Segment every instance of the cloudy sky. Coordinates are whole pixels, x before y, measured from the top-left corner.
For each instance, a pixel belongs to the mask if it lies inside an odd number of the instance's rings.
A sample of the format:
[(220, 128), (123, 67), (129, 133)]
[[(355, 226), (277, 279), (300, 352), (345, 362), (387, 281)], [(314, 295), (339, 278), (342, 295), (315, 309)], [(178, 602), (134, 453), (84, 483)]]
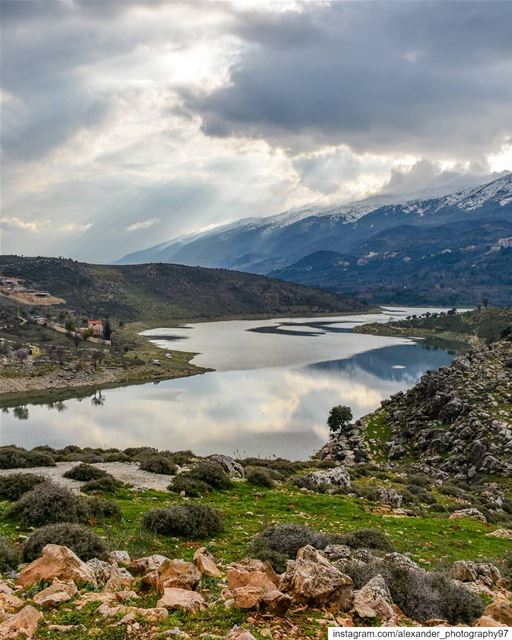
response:
[(310, 203), (346, 202), (383, 191), (408, 192), (434, 184), (462, 184), (512, 167), (512, 1), (329, 1), (243, 0), (228, 1), (56, 0), (0, 0), (1, 16), (2, 253), (64, 255), (92, 261), (108, 261), (175, 236), (249, 216), (266, 215)]

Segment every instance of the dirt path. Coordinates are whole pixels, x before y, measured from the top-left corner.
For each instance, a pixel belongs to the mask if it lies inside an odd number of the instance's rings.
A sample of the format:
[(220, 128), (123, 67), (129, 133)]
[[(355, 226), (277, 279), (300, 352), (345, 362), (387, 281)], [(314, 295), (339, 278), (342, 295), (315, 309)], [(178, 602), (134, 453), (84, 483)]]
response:
[[(136, 489), (152, 489), (165, 491), (170, 483), (172, 476), (147, 472), (139, 469), (138, 463), (113, 462), (107, 463), (97, 463), (93, 465), (109, 473), (117, 479), (125, 483), (129, 483)], [(63, 474), (70, 469), (79, 464), (79, 462), (58, 462), (55, 467), (41, 467), (17, 469), (0, 469), (0, 476), (16, 473), (32, 473), (45, 476), (57, 483), (72, 489), (78, 491), (83, 483), (65, 478), (64, 479)]]

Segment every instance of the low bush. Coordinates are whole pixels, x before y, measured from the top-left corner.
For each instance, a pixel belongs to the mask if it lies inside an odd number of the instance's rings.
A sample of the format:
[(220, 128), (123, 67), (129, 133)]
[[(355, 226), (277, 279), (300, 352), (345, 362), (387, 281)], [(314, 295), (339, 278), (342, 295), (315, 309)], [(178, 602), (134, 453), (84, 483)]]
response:
[(168, 456), (173, 463), (177, 465), (182, 466), (188, 463), (195, 457), (192, 451), (188, 450), (182, 450), (184, 451), (171, 452)]
[(97, 454), (92, 452), (76, 452), (70, 453), (64, 456), (60, 456), (61, 461), (74, 462), (82, 462), (86, 464), (92, 464), (101, 463), (105, 461), (103, 456)]
[(256, 486), (270, 488), (274, 486), (274, 482), (270, 474), (267, 469), (261, 468), (254, 467), (246, 469), (246, 479), (248, 483)]
[(300, 461), (294, 462), (281, 458), (270, 459), (254, 458), (241, 459), (240, 462), (244, 467), (263, 467), (277, 471), (285, 476), (290, 476), (311, 465), (313, 463), (304, 462)]
[(82, 463), (63, 473), (63, 477), (74, 480), (81, 481), (85, 482), (98, 479), (106, 476), (108, 474), (103, 470), (86, 463)]
[(0, 476), (0, 499), (12, 501), (16, 501), (24, 494), (31, 490), (39, 484), (46, 481), (45, 477), (34, 474), (28, 473), (16, 473), (3, 476)]
[(119, 481), (109, 474), (106, 475), (97, 479), (88, 481), (88, 482), (81, 486), (80, 490), (85, 493), (114, 493), (123, 486), (123, 483)]
[(168, 508), (151, 510), (143, 517), (143, 527), (148, 531), (164, 535), (198, 539), (216, 535), (223, 530), (223, 519), (221, 514), (210, 506), (192, 503), (173, 505)]
[(393, 546), (382, 531), (375, 529), (360, 529), (336, 537), (336, 541), (337, 543), (346, 545), (354, 549), (361, 548), (366, 548), (374, 550), (379, 550), (388, 552), (393, 551)]
[(53, 456), (49, 453), (45, 451), (29, 451), (12, 445), (10, 446), (0, 447), (0, 468), (5, 469), (27, 468), (41, 466), (55, 466), (55, 461)]
[(108, 519), (120, 519), (122, 515), (121, 509), (116, 502), (97, 497), (87, 498), (86, 507), (88, 516), (99, 520)]
[(298, 550), (306, 545), (310, 545), (318, 549), (323, 549), (332, 541), (331, 537), (302, 525), (290, 524), (271, 525), (264, 529), (253, 538), (250, 547), (250, 555), (262, 560), (268, 560), (273, 566), (276, 571), (281, 572), (286, 569), (286, 560), (295, 558)]
[(0, 573), (4, 573), (8, 571), (16, 569), (19, 561), (19, 556), (17, 550), (7, 538), (0, 536)]
[(202, 462), (192, 467), (191, 471), (185, 472), (186, 476), (203, 482), (213, 488), (222, 490), (231, 488), (233, 485), (231, 479), (219, 465), (213, 462)]
[(177, 466), (167, 457), (160, 454), (152, 454), (143, 459), (140, 464), (140, 469), (148, 472), (167, 475), (175, 475), (177, 472)]
[(89, 528), (78, 524), (61, 523), (43, 527), (34, 531), (25, 542), (22, 548), (22, 553), (23, 561), (28, 562), (32, 561), (40, 556), (44, 547), (48, 544), (54, 544), (66, 546), (74, 552), (84, 561), (94, 558), (103, 559), (106, 554), (106, 546), (102, 539), (93, 531)]
[(82, 522), (86, 520), (88, 509), (84, 498), (76, 495), (66, 488), (49, 482), (45, 482), (38, 485), (33, 489), (25, 494), (14, 504), (9, 513), (23, 524), (27, 526), (42, 526), (48, 524), (60, 522)]
[(177, 475), (169, 486), (168, 490), (175, 493), (180, 493), (184, 492), (184, 495), (190, 497), (199, 497), (207, 493), (211, 490), (210, 486), (201, 480), (195, 479), (188, 476), (185, 473)]
[(450, 579), (443, 574), (436, 572), (428, 572), (380, 562), (371, 562), (364, 565), (348, 561), (339, 568), (353, 579), (355, 589), (359, 589), (378, 573), (383, 576), (390, 591), (393, 600), (406, 615), (415, 620), (422, 622), (435, 618), (445, 619), (451, 624), (468, 624), (481, 615), (484, 605), (479, 596), (471, 592), (463, 585)]

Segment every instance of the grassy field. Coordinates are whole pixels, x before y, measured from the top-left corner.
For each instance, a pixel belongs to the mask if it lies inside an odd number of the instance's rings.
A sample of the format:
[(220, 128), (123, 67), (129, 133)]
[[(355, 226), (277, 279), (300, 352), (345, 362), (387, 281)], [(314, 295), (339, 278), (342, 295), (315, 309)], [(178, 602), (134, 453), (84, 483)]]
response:
[[(214, 491), (200, 501), (218, 509), (224, 514), (225, 528), (222, 534), (207, 540), (186, 540), (155, 535), (142, 530), (142, 516), (149, 510), (188, 500), (170, 493), (146, 490), (134, 492), (124, 487), (112, 497), (122, 509), (122, 520), (100, 524), (91, 522), (91, 526), (106, 539), (110, 548), (127, 549), (133, 558), (157, 552), (169, 557), (191, 560), (195, 550), (205, 543), (221, 566), (248, 556), (250, 541), (262, 528), (277, 522), (302, 524), (330, 534), (342, 534), (356, 529), (375, 528), (384, 532), (397, 551), (408, 554), (425, 569), (445, 568), (455, 560), (491, 561), (499, 565), (510, 551), (510, 541), (488, 537), (488, 533), (497, 528), (497, 524), (485, 524), (468, 519), (449, 521), (447, 513), (434, 513), (425, 505), (422, 515), (398, 517), (391, 513), (385, 513), (369, 500), (345, 495), (324, 495), (299, 489), (289, 482), (278, 483), (272, 488), (257, 487), (240, 480), (230, 490)], [(206, 640), (221, 637), (235, 624), (242, 624), (249, 618), (257, 639), (287, 637), (325, 637), (329, 617), (318, 611), (292, 612), (279, 624), (296, 625), (295, 635), (261, 635), (257, 632), (268, 626), (268, 620), (252, 612), (236, 610), (227, 611), (221, 603), (197, 615), (172, 613), (166, 621), (158, 625), (158, 633), (177, 627), (195, 637), (203, 636)], [(72, 603), (46, 615), (48, 623), (85, 625), (88, 636), (113, 640), (124, 638), (125, 627), (105, 629), (99, 626), (94, 614), (98, 605), (88, 605), (79, 611)], [(352, 485), (359, 490), (386, 485), (399, 488), (402, 481), (399, 473), (376, 474), (355, 478)], [(6, 516), (8, 503), (0, 503), (0, 534), (16, 540), (18, 536), (28, 533)], [(223, 586), (219, 581), (208, 579), (203, 584), (209, 591), (209, 600), (216, 600)], [(158, 597), (152, 593), (133, 603), (137, 606), (154, 606)], [(433, 494), (442, 505), (456, 504), (456, 499), (433, 490)], [(36, 637), (56, 639), (60, 634), (41, 629)], [(83, 631), (79, 626), (74, 630), (65, 635), (74, 640), (83, 637)], [(500, 479), (508, 497), (512, 495), (512, 480)]]

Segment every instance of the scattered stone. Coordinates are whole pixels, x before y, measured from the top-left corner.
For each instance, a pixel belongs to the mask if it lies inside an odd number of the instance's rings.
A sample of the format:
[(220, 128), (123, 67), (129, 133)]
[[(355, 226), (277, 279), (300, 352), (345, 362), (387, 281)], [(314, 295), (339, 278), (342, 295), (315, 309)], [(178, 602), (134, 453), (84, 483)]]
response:
[(465, 518), (469, 518), (485, 523), (488, 521), (485, 515), (475, 508), (466, 508), (468, 509), (463, 509), (452, 512), (449, 517), (450, 520)]
[(165, 588), (176, 588), (194, 590), (199, 586), (201, 579), (201, 574), (195, 564), (181, 560), (174, 560), (166, 559), (161, 565), (158, 570), (158, 591), (163, 594)]
[(393, 508), (400, 508), (402, 504), (403, 498), (402, 494), (398, 493), (394, 488), (386, 488), (385, 487), (377, 489), (377, 502), (382, 505), (387, 505)]
[(342, 466), (338, 466), (331, 469), (312, 472), (304, 476), (303, 479), (305, 486), (311, 485), (319, 487), (327, 487), (326, 493), (333, 493), (342, 488), (347, 488), (351, 486), (350, 476), (346, 468)]
[(510, 603), (505, 600), (497, 600), (487, 606), (483, 613), (483, 616), (490, 618), (497, 622), (501, 623), (506, 626), (512, 627), (512, 607)]
[(332, 562), (340, 560), (345, 560), (349, 558), (351, 554), (351, 548), (345, 545), (336, 544), (332, 545), (328, 545), (324, 550), (324, 555)]
[(112, 565), (105, 561), (100, 560), (97, 558), (93, 558), (86, 562), (86, 564), (93, 571), (97, 581), (100, 584), (105, 584), (109, 580), (111, 573), (112, 569)]
[(161, 607), (151, 608), (144, 608), (121, 605), (112, 607), (106, 603), (103, 603), (98, 609), (96, 613), (106, 619), (118, 617), (120, 615), (125, 616), (129, 614), (133, 614), (133, 616), (138, 617), (149, 623), (158, 623), (163, 621), (168, 617), (168, 613), (166, 609)]
[(245, 472), (243, 466), (231, 457), (226, 455), (218, 454), (214, 454), (210, 456), (209, 455), (209, 459), (219, 464), (228, 475), (232, 477), (241, 479), (245, 478)]
[(202, 575), (214, 578), (218, 578), (222, 576), (222, 573), (216, 564), (213, 556), (205, 547), (201, 547), (194, 552), (193, 560), (196, 566)]
[(507, 539), (512, 540), (512, 529), (507, 529), (499, 528), (494, 531), (487, 534), (485, 534), (489, 537), (493, 537), (503, 539)]
[(157, 608), (164, 608), (168, 610), (174, 610), (178, 609), (194, 613), (206, 608), (206, 603), (204, 599), (199, 593), (185, 589), (175, 588), (164, 588), (163, 594), (161, 598), (157, 603)]
[(237, 626), (233, 627), (225, 638), (225, 640), (256, 640), (256, 638), (248, 631)]
[(355, 594), (353, 602), (354, 611), (362, 618), (377, 618), (382, 621), (386, 621), (392, 619), (395, 613), (392, 598), (386, 583), (382, 575), (379, 574), (375, 576), (358, 591)]
[(23, 638), (28, 639), (32, 638), (36, 631), (39, 624), (43, 617), (41, 613), (31, 605), (27, 605), (17, 613), (0, 623), (0, 639), (5, 640)]
[(474, 623), (475, 628), (476, 627), (506, 627), (507, 625), (499, 622), (490, 617), (483, 615)]
[[(280, 590), (291, 595), (294, 601), (300, 604), (305, 604), (316, 607), (328, 606), (338, 611), (347, 611), (351, 606), (353, 597), (352, 588), (352, 579), (343, 573), (325, 559), (327, 564), (305, 559), (299, 559), (294, 561), (288, 561), (287, 569), (281, 580)], [(304, 550), (299, 550), (298, 554), (304, 555)]]
[(58, 545), (49, 544), (44, 547), (42, 552), (42, 556), (25, 567), (21, 572), (18, 578), (18, 584), (23, 587), (31, 586), (43, 581), (52, 581), (55, 577), (64, 580), (71, 580), (77, 584), (90, 584), (97, 587), (96, 579), (93, 570), (79, 559), (75, 553), (66, 547)]
[(116, 563), (111, 565), (111, 571), (109, 579), (105, 585), (103, 590), (107, 592), (115, 592), (120, 591), (127, 587), (129, 587), (133, 584), (134, 580), (133, 576), (124, 568), (119, 568)]
[(40, 606), (46, 608), (54, 607), (64, 602), (66, 602), (76, 595), (78, 592), (76, 585), (73, 581), (62, 581), (57, 578), (55, 578), (50, 586), (36, 594), (33, 598), (34, 602)]
[(118, 565), (126, 565), (126, 566), (130, 565), (131, 561), (130, 557), (127, 551), (121, 550), (112, 550), (108, 555), (108, 561), (112, 564), (116, 563)]
[(12, 594), (0, 592), (0, 609), (5, 612), (12, 613), (19, 611), (25, 604), (24, 600), (11, 593)]
[(158, 554), (154, 554), (152, 555), (140, 558), (134, 560), (130, 563), (129, 568), (132, 573), (139, 574), (145, 574), (154, 571), (158, 570), (160, 567), (167, 559), (165, 556)]

